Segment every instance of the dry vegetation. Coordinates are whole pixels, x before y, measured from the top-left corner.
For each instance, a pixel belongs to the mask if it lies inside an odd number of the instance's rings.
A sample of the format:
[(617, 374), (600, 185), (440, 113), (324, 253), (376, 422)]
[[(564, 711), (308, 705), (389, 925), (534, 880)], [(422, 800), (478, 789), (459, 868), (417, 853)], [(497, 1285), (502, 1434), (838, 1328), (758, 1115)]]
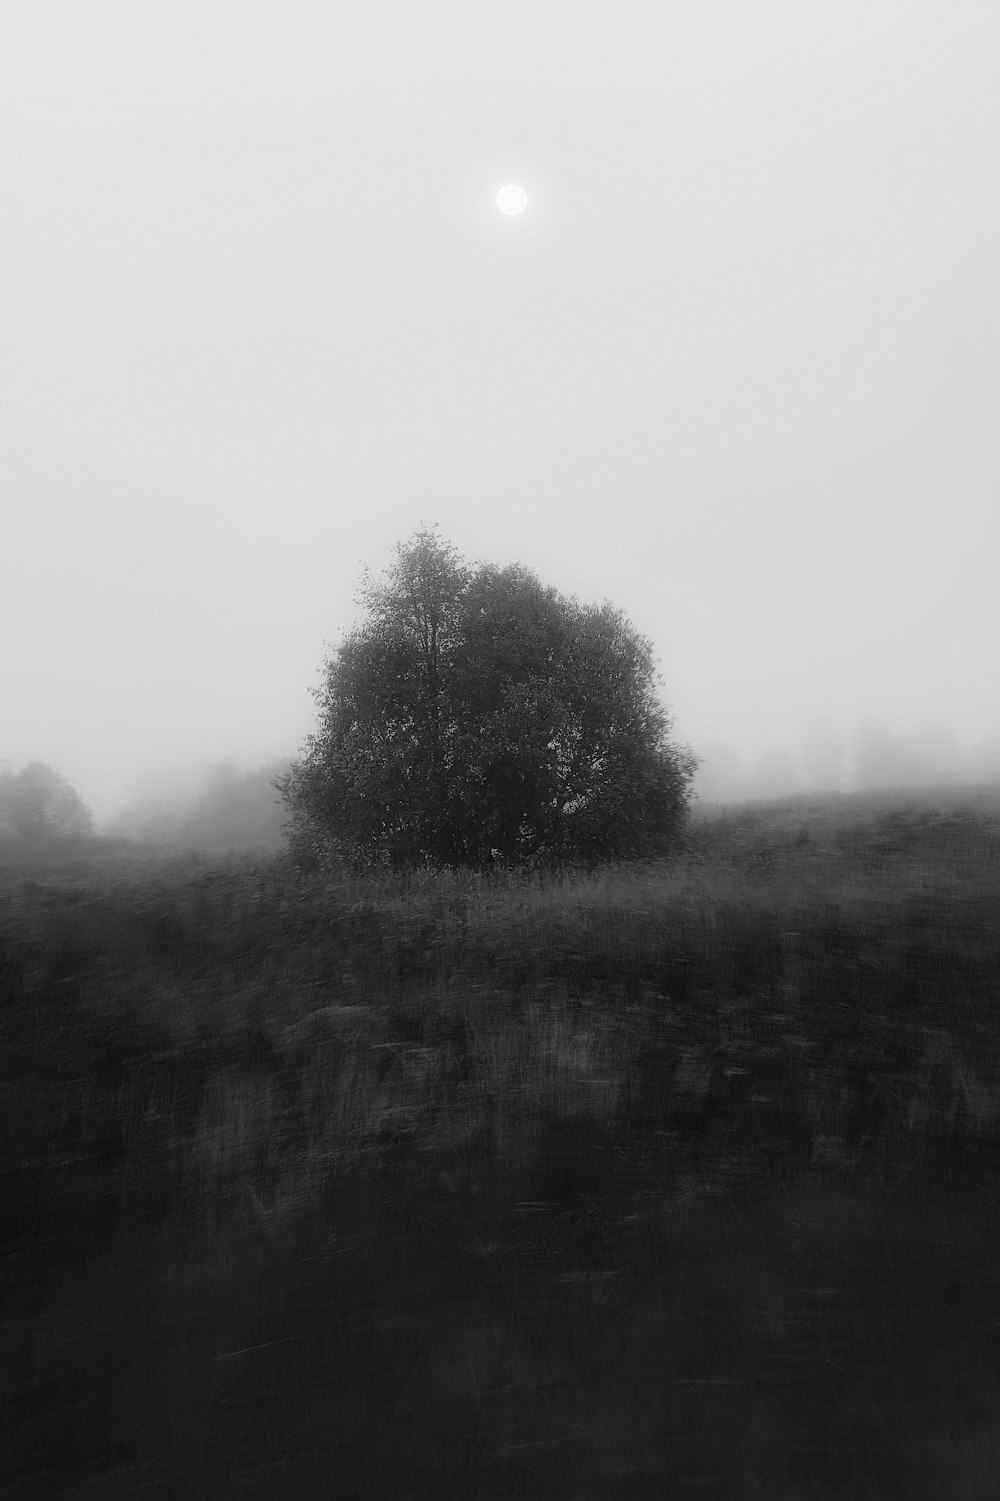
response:
[(595, 1498), (883, 1498), (968, 1501), (1000, 1495), (1000, 1274), (995, 1223), (1000, 1139), (1000, 797), (965, 795), (963, 804), (804, 803), (697, 819), (684, 854), (662, 867), (623, 868), (588, 877), (309, 878), (274, 860), (64, 860), (0, 878), (1, 1105), (0, 1220), (4, 1256), (3, 1498)]

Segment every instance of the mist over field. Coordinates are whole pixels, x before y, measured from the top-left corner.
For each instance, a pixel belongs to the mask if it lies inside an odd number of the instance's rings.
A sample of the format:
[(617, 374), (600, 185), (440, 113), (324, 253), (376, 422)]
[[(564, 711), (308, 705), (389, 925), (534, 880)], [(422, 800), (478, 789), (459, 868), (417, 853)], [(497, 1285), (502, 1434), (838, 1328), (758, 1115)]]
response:
[[(989, 742), (965, 753), (944, 735), (903, 738), (872, 730), (850, 750), (831, 727), (819, 727), (798, 758), (776, 752), (745, 763), (732, 746), (713, 745), (704, 752), (693, 785), (696, 804), (763, 802), (808, 794), (895, 793), (925, 789), (958, 789), (1000, 784), (1000, 741)], [(103, 833), (222, 852), (229, 848), (278, 847), (283, 843), (287, 811), (271, 783), (287, 766), (286, 760), (241, 772), (228, 760), (203, 770), (149, 779), (100, 826)]]
[[(793, 798), (807, 794), (902, 793), (910, 790), (975, 788), (1000, 784), (1000, 737), (965, 750), (943, 731), (900, 737), (871, 726), (850, 743), (829, 722), (817, 724), (797, 755), (773, 750), (755, 758), (742, 757), (733, 744), (710, 743), (698, 751), (699, 763), (693, 784), (694, 805), (754, 803)], [(222, 853), (229, 849), (278, 848), (284, 845), (288, 811), (273, 782), (287, 770), (290, 756), (258, 766), (229, 759), (152, 774), (131, 783), (127, 795), (107, 804), (94, 826), (97, 834)]]
[(912, 735), (895, 735), (874, 725), (862, 730), (850, 743), (828, 722), (819, 722), (813, 728), (797, 756), (774, 750), (745, 761), (731, 744), (710, 744), (703, 750), (695, 784), (698, 795), (708, 802), (758, 801), (793, 796), (803, 793), (898, 792), (909, 788), (958, 787), (1000, 782), (1000, 737), (967, 748), (959, 746), (947, 732), (935, 729)]
[[(811, 788), (995, 778), (1000, 737), (997, 400), (1000, 387), (996, 51), (1000, 19), (978, 0), (633, 5), (517, 0), (471, 18), (459, 1), (314, 4), (11, 0), (0, 50), (0, 188), (5, 209), (0, 444), (3, 460), (0, 761), (51, 765), (76, 788), (101, 827), (144, 796), (136, 784), (194, 776), (231, 759), (242, 775), (296, 753), (314, 724), (310, 695), (325, 648), (352, 625), (360, 570), (385, 568), (397, 542), (435, 521), (467, 558), (524, 566), (581, 602), (613, 601), (654, 644), (677, 740), (705, 759), (697, 784), (704, 798), (760, 797)], [(527, 194), (523, 214), (498, 213), (496, 192), (514, 182)]]

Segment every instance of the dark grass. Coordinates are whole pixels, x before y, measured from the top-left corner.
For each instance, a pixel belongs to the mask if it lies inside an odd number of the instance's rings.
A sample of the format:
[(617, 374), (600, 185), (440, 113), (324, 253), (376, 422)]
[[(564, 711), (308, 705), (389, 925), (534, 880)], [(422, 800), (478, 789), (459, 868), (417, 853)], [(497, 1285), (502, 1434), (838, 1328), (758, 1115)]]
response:
[(123, 848), (8, 862), (0, 881), (0, 1202), (5, 1340), (0, 1497), (131, 1497), (976, 1498), (1000, 1495), (1000, 1264), (995, 1226), (1000, 1140), (1000, 795), (986, 791), (896, 804), (846, 799), (706, 814), (692, 821), (685, 852), (666, 865), (546, 878), (304, 876), (274, 857), (153, 862)]

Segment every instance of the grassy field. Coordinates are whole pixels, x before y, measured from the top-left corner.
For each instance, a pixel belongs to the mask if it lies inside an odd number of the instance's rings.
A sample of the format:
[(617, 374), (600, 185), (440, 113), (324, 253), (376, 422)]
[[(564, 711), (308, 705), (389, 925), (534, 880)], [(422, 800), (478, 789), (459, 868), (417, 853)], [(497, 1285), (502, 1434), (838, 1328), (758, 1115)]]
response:
[(882, 1499), (973, 1501), (1000, 1496), (1000, 791), (983, 789), (898, 801), (847, 799), (698, 814), (683, 852), (666, 865), (554, 877), (319, 878), (267, 858), (153, 860), (124, 846), (0, 860), (0, 1235), (3, 1251), (0, 1498), (157, 1498), (394, 1498), (595, 1501)]

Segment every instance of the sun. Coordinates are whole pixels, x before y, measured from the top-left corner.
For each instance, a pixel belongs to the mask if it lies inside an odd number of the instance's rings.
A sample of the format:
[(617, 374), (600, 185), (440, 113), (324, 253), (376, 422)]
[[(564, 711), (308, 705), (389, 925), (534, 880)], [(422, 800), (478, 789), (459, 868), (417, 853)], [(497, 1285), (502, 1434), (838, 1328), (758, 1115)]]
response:
[(496, 199), (497, 207), (501, 213), (510, 216), (520, 215), (526, 208), (528, 200), (526, 191), (520, 185), (512, 183), (504, 186), (497, 192)]

